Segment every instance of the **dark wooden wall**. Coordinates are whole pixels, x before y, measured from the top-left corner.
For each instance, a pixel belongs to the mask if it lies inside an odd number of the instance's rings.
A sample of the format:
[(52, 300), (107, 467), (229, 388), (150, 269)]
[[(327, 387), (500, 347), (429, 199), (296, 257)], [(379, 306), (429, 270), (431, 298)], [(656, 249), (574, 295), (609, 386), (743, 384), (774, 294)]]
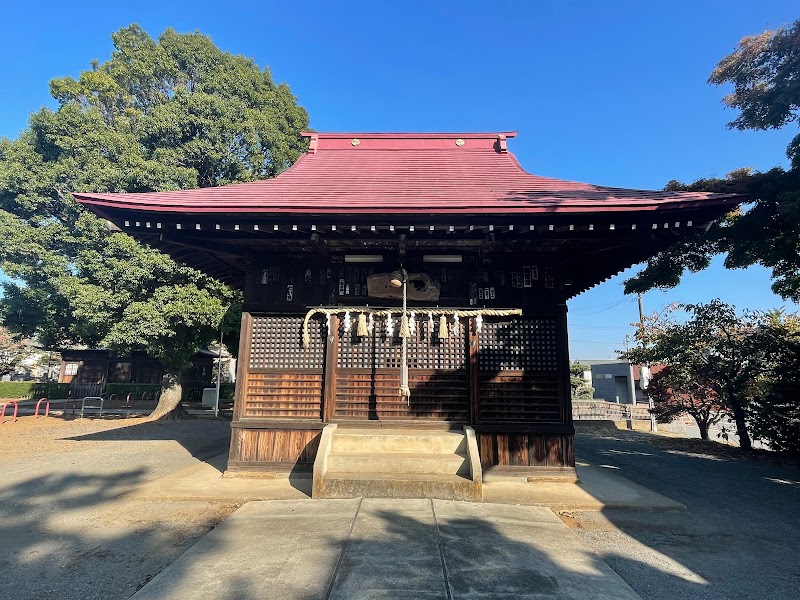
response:
[(450, 318), (447, 324), (448, 338), (438, 339), (439, 321), (437, 317), (432, 328), (424, 312), (416, 312), (416, 326), (408, 342), (409, 386), (412, 398), (410, 402), (399, 396), (401, 353), (401, 339), (397, 334), (400, 313), (394, 316), (395, 326), (393, 335), (388, 336), (385, 318), (374, 321), (372, 335), (361, 339), (355, 336), (355, 325), (351, 335), (337, 335), (334, 397), (329, 398), (335, 405), (331, 417), (335, 419), (380, 420), (423, 420), (468, 422), (468, 378), (466, 366), (466, 320), (462, 319), (457, 328)]
[(477, 432), (477, 438), (482, 466), (486, 468), (497, 467), (571, 467), (575, 465), (574, 442), (574, 436), (566, 434), (530, 433), (511, 433)]
[(274, 429), (250, 427), (245, 425), (232, 427), (230, 456), (227, 470), (234, 471), (257, 471), (265, 468), (284, 470), (300, 469), (309, 470), (315, 458), (322, 429), (281, 429), (277, 422)]
[[(235, 467), (313, 461), (319, 431), (326, 422), (424, 421), (474, 425), (479, 437), (483, 466), (574, 466), (566, 329), (566, 308), (556, 269), (516, 257), (486, 262), (467, 256), (464, 265), (417, 264), (414, 268), (439, 282), (445, 304), (468, 310), (476, 306), (524, 307), (523, 317), (486, 317), (479, 333), (473, 319), (461, 319), (457, 326), (447, 317), (448, 337), (438, 338), (439, 318), (430, 326), (424, 306), (414, 305), (417, 329), (408, 341), (410, 403), (399, 396), (401, 341), (398, 335), (400, 312), (394, 314), (394, 333), (388, 335), (384, 316), (375, 318), (370, 336), (357, 337), (358, 308), (351, 313), (351, 332), (344, 333), (339, 316), (332, 316), (330, 333), (323, 317), (310, 319), (311, 347), (302, 348), (302, 322), (308, 305), (367, 305), (366, 281), (370, 274), (391, 270), (391, 265), (349, 265), (332, 257), (326, 262), (318, 256), (301, 269), (288, 262), (254, 268), (248, 277), (243, 325), (230, 464)], [(392, 306), (393, 300), (378, 300), (381, 305)]]

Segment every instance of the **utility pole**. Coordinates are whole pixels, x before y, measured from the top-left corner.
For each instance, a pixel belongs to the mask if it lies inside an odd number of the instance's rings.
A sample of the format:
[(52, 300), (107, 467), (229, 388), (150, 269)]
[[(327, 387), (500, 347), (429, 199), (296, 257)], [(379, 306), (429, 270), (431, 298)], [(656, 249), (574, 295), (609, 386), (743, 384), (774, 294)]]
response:
[[(650, 416), (651, 432), (658, 432), (655, 417), (653, 413), (654, 406), (652, 398), (647, 392), (647, 387), (649, 386), (650, 374), (649, 362), (640, 366), (640, 387), (648, 400), (648, 405)], [(637, 293), (638, 303), (640, 330), (643, 349), (646, 345), (646, 339), (642, 293)]]

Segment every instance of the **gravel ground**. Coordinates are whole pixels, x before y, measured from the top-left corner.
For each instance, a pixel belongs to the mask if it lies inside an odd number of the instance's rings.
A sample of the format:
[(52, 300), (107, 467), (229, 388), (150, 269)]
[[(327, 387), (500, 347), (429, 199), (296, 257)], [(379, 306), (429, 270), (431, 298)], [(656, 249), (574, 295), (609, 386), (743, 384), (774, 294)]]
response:
[(0, 485), (0, 598), (51, 599), (88, 599), (127, 598), (231, 513), (237, 506), (202, 502), (157, 502), (126, 500), (124, 495), (141, 484), (167, 475), (227, 450), (230, 432), (229, 422), (208, 420), (147, 423), (143, 418), (63, 420), (58, 418), (40, 419), (26, 417), (0, 425), (0, 455), (2, 459)]
[(686, 505), (686, 513), (652, 513), (608, 510), (602, 513), (566, 513), (561, 516), (644, 600), (676, 599), (800, 599), (800, 468), (795, 464), (782, 464), (760, 452), (756, 458), (744, 458), (738, 449), (716, 443), (664, 437), (650, 434), (591, 427), (578, 423), (577, 448), (578, 460), (612, 469), (618, 474)]

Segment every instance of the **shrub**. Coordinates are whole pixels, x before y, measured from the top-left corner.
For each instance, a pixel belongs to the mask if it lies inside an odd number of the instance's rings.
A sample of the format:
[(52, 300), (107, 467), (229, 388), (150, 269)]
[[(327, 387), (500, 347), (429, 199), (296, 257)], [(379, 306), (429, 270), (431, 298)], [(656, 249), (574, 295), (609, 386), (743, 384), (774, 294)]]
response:
[(0, 398), (13, 399), (31, 399), (44, 397), (55, 399), (66, 398), (69, 394), (69, 384), (49, 383), (33, 382), (29, 381), (21, 382), (14, 381), (12, 382), (0, 382)]

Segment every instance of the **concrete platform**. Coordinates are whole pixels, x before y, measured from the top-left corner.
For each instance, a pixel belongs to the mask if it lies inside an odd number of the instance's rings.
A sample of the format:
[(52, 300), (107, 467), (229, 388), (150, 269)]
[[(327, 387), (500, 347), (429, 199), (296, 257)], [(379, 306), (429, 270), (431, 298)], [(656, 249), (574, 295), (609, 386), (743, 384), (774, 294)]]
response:
[(197, 600), (274, 598), (284, 600), (366, 600), (527, 599), (636, 600), (639, 596), (547, 508), (429, 500), (348, 499), (252, 502), (246, 504), (133, 596), (137, 600)]
[[(546, 507), (555, 511), (566, 510), (598, 511), (610, 508), (659, 511), (677, 511), (686, 510), (683, 505), (624, 478), (606, 468), (580, 462), (578, 466), (580, 484), (541, 481), (533, 482), (492, 482), (483, 484), (484, 501), (497, 504), (514, 504)], [(210, 501), (233, 503), (243, 503), (251, 501), (300, 499), (310, 499), (312, 481), (309, 474), (293, 475), (272, 478), (222, 477), (228, 455), (221, 455), (145, 485), (129, 495), (130, 498), (159, 501)]]

